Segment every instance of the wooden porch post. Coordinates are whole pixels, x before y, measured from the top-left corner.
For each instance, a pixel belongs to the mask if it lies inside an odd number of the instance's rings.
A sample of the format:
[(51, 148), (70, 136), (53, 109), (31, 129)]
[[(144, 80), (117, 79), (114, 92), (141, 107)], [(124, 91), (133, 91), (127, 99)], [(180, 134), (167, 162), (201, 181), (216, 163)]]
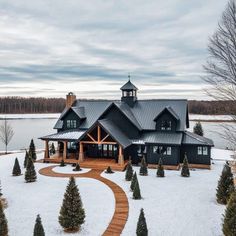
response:
[(124, 158), (123, 153), (123, 149), (121, 145), (119, 145), (119, 150), (118, 163), (120, 165), (124, 165)]
[(49, 146), (48, 142), (50, 141), (46, 140), (45, 141), (45, 146), (44, 159), (50, 158), (49, 157)]
[(64, 143), (63, 153), (63, 157), (61, 157), (65, 160), (67, 157), (67, 141), (62, 142)]
[(84, 158), (84, 155), (83, 144), (81, 141), (79, 144), (80, 147), (79, 152), (79, 162), (83, 162)]

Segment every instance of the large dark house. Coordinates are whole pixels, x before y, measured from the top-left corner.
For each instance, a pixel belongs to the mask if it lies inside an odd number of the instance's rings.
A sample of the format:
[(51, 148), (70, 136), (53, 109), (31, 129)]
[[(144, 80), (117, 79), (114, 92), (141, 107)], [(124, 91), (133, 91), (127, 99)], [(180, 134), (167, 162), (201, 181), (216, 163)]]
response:
[(108, 159), (113, 160), (120, 165), (124, 165), (127, 160), (131, 159), (133, 164), (138, 164), (143, 156), (149, 165), (156, 165), (161, 157), (164, 164), (169, 167), (178, 168), (179, 164), (183, 162), (184, 155), (187, 155), (189, 163), (198, 167), (204, 167), (209, 168), (211, 163), (211, 148), (213, 144), (212, 140), (197, 135), (185, 130), (189, 127), (189, 120), (187, 100), (171, 99), (163, 99), (139, 100), (137, 96), (138, 89), (129, 81), (121, 87), (122, 96), (120, 101), (112, 100), (77, 100), (73, 93), (68, 94), (66, 100), (66, 106), (60, 117), (54, 127), (58, 132), (41, 138), (45, 143), (45, 160), (51, 160), (49, 153), (49, 141), (58, 142), (57, 156), (69, 160), (75, 159), (81, 162), (91, 159)]

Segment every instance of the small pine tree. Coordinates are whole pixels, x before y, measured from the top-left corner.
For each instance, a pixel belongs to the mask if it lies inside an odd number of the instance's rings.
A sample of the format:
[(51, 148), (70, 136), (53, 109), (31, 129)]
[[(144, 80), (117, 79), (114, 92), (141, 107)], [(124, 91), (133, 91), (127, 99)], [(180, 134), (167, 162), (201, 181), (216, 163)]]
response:
[(234, 191), (231, 195), (227, 206), (225, 212), (223, 222), (223, 226), (222, 230), (224, 234), (224, 235), (228, 236), (232, 236), (236, 235), (236, 192)]
[(143, 209), (143, 207), (140, 211), (140, 213), (137, 225), (136, 231), (136, 235), (139, 236), (146, 236), (148, 235), (148, 231), (145, 217)]
[(2, 202), (0, 200), (0, 236), (7, 236), (8, 234), (8, 225), (7, 221), (3, 208)]
[(105, 173), (110, 174), (114, 173), (114, 170), (113, 172), (110, 166), (108, 166), (105, 172)]
[(32, 138), (30, 143), (29, 150), (29, 157), (31, 157), (33, 161), (36, 161), (37, 158), (35, 146), (33, 139)]
[(60, 163), (60, 167), (62, 167), (66, 166), (65, 161), (64, 163), (64, 159), (62, 159)]
[(34, 228), (34, 232), (33, 236), (45, 236), (45, 234), (41, 219), (40, 215), (37, 215), (37, 216)]
[(52, 143), (50, 147), (50, 154), (52, 154), (52, 155), (56, 153), (54, 143)]
[(78, 162), (73, 170), (74, 171), (81, 171), (82, 169), (81, 170), (80, 166)]
[(137, 180), (137, 176), (136, 172), (135, 172), (132, 178), (131, 184), (130, 187), (131, 191), (134, 191), (134, 187)]
[(16, 158), (15, 157), (15, 161), (12, 173), (13, 176), (20, 176), (21, 174), (21, 170), (18, 159)]
[(143, 157), (141, 161), (141, 164), (139, 174), (143, 176), (147, 176), (148, 175), (148, 171), (146, 161), (144, 157)]
[(232, 192), (235, 190), (234, 183), (233, 174), (232, 174), (230, 166), (227, 164), (225, 164), (223, 168), (222, 173), (218, 182), (218, 185), (216, 191), (216, 198), (218, 203), (221, 204), (227, 204), (228, 201)]
[(160, 157), (157, 169), (157, 177), (165, 177), (164, 168), (162, 163), (162, 159)]
[(138, 178), (137, 178), (134, 185), (133, 194), (133, 199), (137, 200), (141, 199), (140, 187), (139, 186)]
[(183, 165), (181, 171), (181, 176), (184, 177), (190, 177), (190, 173), (188, 163), (187, 156), (186, 153), (183, 161)]
[(74, 177), (71, 177), (67, 186), (66, 191), (64, 195), (63, 203), (60, 211), (59, 220), (60, 225), (67, 231), (78, 231), (80, 227), (84, 222), (85, 217), (85, 213), (80, 195), (79, 190), (75, 182), (75, 181)]
[(26, 168), (29, 157), (29, 153), (26, 149), (24, 161), (24, 168)]
[(25, 174), (25, 180), (27, 183), (31, 182), (35, 182), (37, 178), (37, 177), (33, 161), (30, 157), (28, 160), (26, 169)]
[(130, 161), (129, 161), (126, 167), (126, 171), (125, 178), (126, 181), (131, 181), (133, 174), (133, 169)]
[(198, 135), (203, 136), (204, 134), (202, 126), (199, 120), (195, 125), (193, 129), (193, 132)]

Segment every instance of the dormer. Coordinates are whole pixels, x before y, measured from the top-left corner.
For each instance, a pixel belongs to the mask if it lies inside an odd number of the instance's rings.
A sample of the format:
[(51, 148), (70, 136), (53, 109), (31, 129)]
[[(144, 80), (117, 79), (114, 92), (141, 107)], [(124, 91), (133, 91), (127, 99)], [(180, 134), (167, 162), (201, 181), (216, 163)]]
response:
[(121, 100), (122, 101), (129, 105), (131, 107), (133, 107), (137, 99), (137, 92), (138, 88), (132, 83), (131, 84), (130, 77), (129, 75), (129, 79), (127, 83), (123, 85), (120, 89), (122, 91), (122, 95)]
[(180, 120), (178, 115), (175, 112), (169, 105), (168, 107), (166, 107), (156, 116), (154, 120), (156, 123), (156, 130), (166, 132), (172, 132), (176, 131), (177, 126), (179, 121)]

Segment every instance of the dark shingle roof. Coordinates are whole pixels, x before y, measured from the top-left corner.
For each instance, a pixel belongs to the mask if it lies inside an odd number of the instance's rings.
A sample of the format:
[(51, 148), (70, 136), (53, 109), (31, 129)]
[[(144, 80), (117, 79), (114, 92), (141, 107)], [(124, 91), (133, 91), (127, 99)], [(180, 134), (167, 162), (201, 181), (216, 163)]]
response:
[(138, 90), (138, 89), (130, 80), (119, 89), (121, 90)]
[(197, 145), (201, 145), (214, 146), (214, 144), (212, 140), (198, 135), (187, 131), (185, 131), (184, 134), (182, 143), (184, 144)]
[(166, 111), (167, 111), (177, 120), (179, 120), (179, 117), (172, 108), (171, 106), (169, 106), (165, 107), (155, 118), (154, 121), (156, 121), (161, 115), (162, 114)]
[(110, 134), (110, 136), (114, 139), (121, 145), (125, 148), (132, 144), (132, 143), (126, 135), (111, 121), (106, 119), (102, 119), (104, 120), (98, 120), (98, 122), (105, 131)]
[(183, 135), (182, 132), (175, 132), (177, 133), (169, 132), (161, 132), (154, 131), (150, 132), (146, 132), (141, 136), (140, 140), (141, 140), (145, 143), (153, 143), (166, 144), (177, 145), (181, 145)]
[[(82, 129), (87, 129), (91, 127), (100, 117), (104, 112), (106, 110), (114, 103), (133, 123), (138, 129), (147, 130), (155, 130), (155, 126), (156, 124), (154, 120), (157, 116), (159, 114), (167, 107), (171, 107), (175, 115), (179, 117), (179, 119), (177, 127), (177, 131), (184, 131), (186, 127), (187, 111), (187, 100), (137, 100), (132, 108), (125, 103), (121, 101), (96, 100), (77, 100), (75, 104), (72, 109), (83, 107), (84, 111), (84, 115), (86, 118), (83, 122), (80, 127)], [(54, 128), (60, 127), (61, 123), (58, 121)], [(63, 117), (67, 110), (66, 108), (59, 119), (59, 120)]]

